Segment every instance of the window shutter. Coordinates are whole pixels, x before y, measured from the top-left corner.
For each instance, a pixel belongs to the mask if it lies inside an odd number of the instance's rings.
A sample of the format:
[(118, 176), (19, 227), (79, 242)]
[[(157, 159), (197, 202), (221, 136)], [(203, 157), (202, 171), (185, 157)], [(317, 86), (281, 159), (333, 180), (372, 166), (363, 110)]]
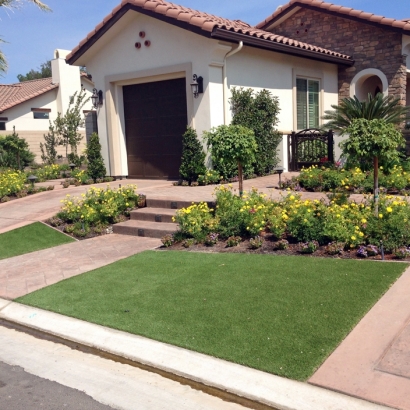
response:
[(307, 123), (308, 111), (307, 101), (308, 81), (305, 79), (296, 79), (297, 103), (297, 129), (300, 130), (306, 129), (308, 127)]
[(309, 128), (319, 128), (319, 82), (317, 81), (309, 80)]

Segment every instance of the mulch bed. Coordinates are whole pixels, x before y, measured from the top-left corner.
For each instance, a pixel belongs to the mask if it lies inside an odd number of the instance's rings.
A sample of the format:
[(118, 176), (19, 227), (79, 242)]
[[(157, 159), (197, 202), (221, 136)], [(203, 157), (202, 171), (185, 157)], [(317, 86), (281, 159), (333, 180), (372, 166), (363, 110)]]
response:
[[(312, 254), (304, 254), (300, 252), (299, 244), (294, 244), (290, 243), (288, 250), (280, 250), (276, 249), (276, 241), (271, 234), (264, 235), (265, 240), (261, 248), (257, 249), (251, 249), (249, 243), (249, 239), (245, 239), (237, 246), (233, 247), (229, 247), (226, 245), (226, 241), (219, 241), (215, 246), (209, 246), (202, 244), (195, 244), (186, 249), (180, 242), (174, 244), (169, 247), (162, 246), (160, 250), (170, 250), (198, 252), (219, 253), (237, 253), (260, 254), (295, 256), (315, 257), (319, 257), (339, 259), (354, 259), (377, 260), (382, 260), (381, 255), (371, 256), (364, 258), (357, 256), (357, 249), (344, 251), (338, 255), (330, 255), (326, 253), (326, 246), (321, 246)], [(398, 260), (391, 254), (385, 254), (385, 260), (394, 261), (407, 261), (405, 260)]]

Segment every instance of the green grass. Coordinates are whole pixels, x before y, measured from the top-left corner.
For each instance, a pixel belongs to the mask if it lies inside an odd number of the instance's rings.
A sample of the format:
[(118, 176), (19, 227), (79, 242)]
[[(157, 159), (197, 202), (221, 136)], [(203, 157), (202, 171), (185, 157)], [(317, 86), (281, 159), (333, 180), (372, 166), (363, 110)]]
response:
[(399, 263), (382, 263), (365, 261), (240, 254), (213, 254), (149, 251), (82, 275), (61, 282), (18, 299), (20, 302), (183, 347), (293, 379), (306, 380), (401, 274), (408, 265)]
[(0, 260), (56, 246), (74, 241), (75, 240), (39, 222), (34, 223), (2, 234), (0, 234)]

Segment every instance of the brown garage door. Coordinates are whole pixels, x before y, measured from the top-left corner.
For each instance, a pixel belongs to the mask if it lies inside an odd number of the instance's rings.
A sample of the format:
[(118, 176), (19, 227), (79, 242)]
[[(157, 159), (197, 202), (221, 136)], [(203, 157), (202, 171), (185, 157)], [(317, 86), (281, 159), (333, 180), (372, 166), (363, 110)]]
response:
[(128, 171), (129, 177), (138, 178), (178, 178), (182, 151), (182, 136), (186, 130), (187, 122), (186, 87), (185, 79), (176, 79), (164, 81), (123, 86), (125, 125), (127, 154), (128, 158)]

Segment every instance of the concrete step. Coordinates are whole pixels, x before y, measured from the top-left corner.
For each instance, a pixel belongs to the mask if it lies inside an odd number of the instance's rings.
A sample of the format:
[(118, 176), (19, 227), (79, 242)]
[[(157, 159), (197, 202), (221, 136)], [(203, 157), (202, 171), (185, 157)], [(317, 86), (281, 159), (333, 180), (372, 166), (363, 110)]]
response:
[[(152, 208), (158, 208), (175, 209), (179, 209), (188, 207), (192, 205), (192, 201), (186, 201), (178, 199), (172, 200), (174, 199), (151, 199), (147, 198), (146, 203), (147, 207)], [(216, 204), (212, 201), (207, 201), (209, 207), (214, 207), (215, 205)]]
[(155, 222), (136, 220), (130, 220), (125, 222), (124, 222), (113, 225), (113, 232), (117, 234), (130, 235), (135, 236), (155, 238), (161, 238), (168, 234), (172, 234), (178, 230), (178, 225), (174, 223), (159, 222)]
[(172, 209), (160, 208), (145, 208), (141, 208), (130, 212), (130, 216), (131, 220), (148, 221), (155, 222), (170, 223), (174, 222), (172, 220), (176, 213), (176, 210)]

